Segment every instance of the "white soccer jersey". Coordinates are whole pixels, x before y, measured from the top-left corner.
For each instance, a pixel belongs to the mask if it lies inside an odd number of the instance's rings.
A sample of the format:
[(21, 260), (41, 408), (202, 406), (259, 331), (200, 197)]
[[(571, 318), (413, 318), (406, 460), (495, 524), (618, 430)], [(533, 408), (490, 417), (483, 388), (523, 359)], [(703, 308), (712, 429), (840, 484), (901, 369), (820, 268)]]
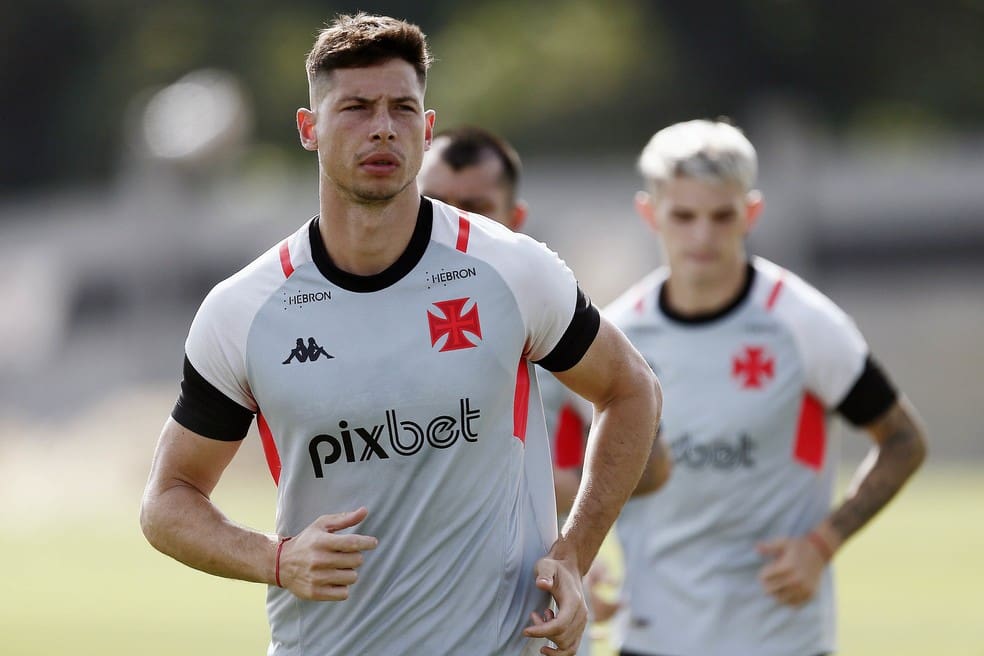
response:
[(805, 534), (828, 514), (835, 477), (836, 445), (829, 444), (825, 429), (828, 413), (836, 408), (855, 423), (866, 423), (888, 408), (895, 394), (870, 358), (865, 341), (849, 317), (802, 279), (757, 257), (748, 268), (747, 286), (733, 303), (714, 315), (688, 320), (674, 315), (660, 300), (666, 269), (650, 274), (604, 311), (648, 360), (661, 381), (664, 397), (661, 438), (669, 445), (675, 464), (668, 483), (657, 493), (630, 499), (616, 524), (625, 559), (624, 610), (615, 624), (619, 648), (631, 653), (665, 656), (811, 656), (835, 649), (835, 612), (831, 570), (827, 568), (816, 596), (799, 609), (781, 605), (764, 591), (757, 577), (766, 560), (755, 551), (758, 541)]
[(368, 552), (346, 602), (304, 602), (282, 588), (269, 588), (270, 655), (439, 654), (535, 654), (543, 643), (523, 638), (531, 610), (547, 608), (549, 597), (534, 587), (533, 567), (557, 536), (548, 440), (532, 362), (557, 370), (577, 363), (598, 332), (598, 315), (563, 262), (547, 248), (492, 221), (423, 198), (414, 234), (405, 253), (388, 269), (377, 276), (359, 277), (336, 269), (328, 256), (314, 220), (208, 294), (187, 339), (185, 377), (174, 417), (188, 428), (217, 439), (241, 439), (255, 411), (272, 475), (278, 483), (277, 532), (294, 536), (322, 514), (367, 507), (369, 517), (354, 530), (379, 538), (378, 549)]

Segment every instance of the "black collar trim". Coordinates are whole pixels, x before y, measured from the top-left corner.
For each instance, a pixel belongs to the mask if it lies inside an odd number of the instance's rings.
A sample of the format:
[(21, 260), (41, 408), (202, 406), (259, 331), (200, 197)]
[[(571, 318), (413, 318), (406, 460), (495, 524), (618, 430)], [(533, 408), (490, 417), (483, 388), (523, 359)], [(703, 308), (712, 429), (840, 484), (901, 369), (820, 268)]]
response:
[(345, 271), (337, 267), (328, 254), (319, 230), (319, 216), (314, 216), (309, 225), (309, 236), (313, 261), (326, 279), (337, 286), (352, 292), (365, 293), (379, 291), (388, 287), (397, 282), (410, 272), (419, 262), (423, 256), (431, 239), (433, 220), (433, 207), (430, 201), (422, 196), (413, 234), (405, 250), (392, 265), (380, 273), (367, 276), (362, 276)]
[(696, 325), (709, 323), (722, 319), (737, 309), (748, 298), (757, 272), (750, 261), (747, 266), (744, 284), (736, 297), (719, 309), (694, 315), (683, 315), (669, 306), (666, 290), (666, 280), (660, 287), (658, 294), (658, 305), (660, 310), (666, 317), (675, 322), (690, 325)]

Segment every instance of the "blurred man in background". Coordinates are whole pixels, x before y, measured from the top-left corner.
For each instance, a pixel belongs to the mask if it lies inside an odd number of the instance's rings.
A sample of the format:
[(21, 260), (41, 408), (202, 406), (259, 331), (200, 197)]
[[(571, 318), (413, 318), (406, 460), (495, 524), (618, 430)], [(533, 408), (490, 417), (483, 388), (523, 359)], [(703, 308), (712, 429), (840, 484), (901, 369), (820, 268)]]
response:
[(508, 142), (487, 130), (470, 125), (437, 133), (423, 160), (418, 180), (422, 193), (465, 211), (483, 215), (496, 221), (515, 231), (521, 231), (528, 214), (527, 204), (517, 196), (522, 163), (518, 154)]
[[(657, 427), (660, 408), (657, 382), (639, 354), (591, 305), (568, 268), (542, 244), (419, 195), (416, 179), (436, 118), (423, 104), (430, 55), (420, 28), (395, 19), (362, 14), (339, 17), (320, 33), (307, 61), (311, 108), (297, 110), (301, 146), (318, 154), (320, 215), (209, 293), (189, 330), (181, 394), (161, 436), (142, 504), (142, 530), (156, 548), (190, 566), (220, 576), (269, 584), (270, 654), (456, 653), (573, 655), (587, 617), (579, 582), (640, 474)], [(594, 403), (604, 426), (585, 465), (586, 492), (580, 495), (559, 538), (549, 490), (535, 474), (550, 466), (542, 413), (530, 378), (533, 362), (558, 372), (565, 384)], [(272, 473), (278, 484), (277, 536), (233, 524), (209, 498), (240, 445), (255, 413)]]
[[(835, 650), (835, 606), (830, 561), (841, 546), (889, 502), (925, 458), (925, 437), (911, 405), (896, 390), (871, 353), (853, 321), (826, 297), (789, 271), (746, 252), (745, 239), (763, 209), (762, 195), (754, 188), (757, 169), (756, 150), (739, 130), (724, 122), (690, 121), (659, 130), (644, 149), (638, 163), (647, 187), (636, 196), (637, 211), (660, 238), (666, 263), (627, 291), (604, 311), (641, 351), (663, 382), (668, 407), (661, 429), (674, 454), (674, 474), (660, 492), (628, 501), (616, 526), (624, 554), (623, 612), (619, 614), (618, 645), (623, 656), (814, 656)], [(831, 512), (837, 450), (828, 443), (827, 418), (834, 411), (865, 431), (874, 444), (844, 501)]]

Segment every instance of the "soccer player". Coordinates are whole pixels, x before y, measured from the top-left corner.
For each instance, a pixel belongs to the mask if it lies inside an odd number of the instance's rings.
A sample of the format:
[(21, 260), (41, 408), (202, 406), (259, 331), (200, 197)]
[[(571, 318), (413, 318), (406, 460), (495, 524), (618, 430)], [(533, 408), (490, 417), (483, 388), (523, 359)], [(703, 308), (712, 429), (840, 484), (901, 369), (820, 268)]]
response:
[[(603, 312), (631, 339), (660, 377), (668, 404), (661, 430), (672, 451), (675, 472), (659, 493), (632, 498), (623, 509), (616, 528), (624, 553), (623, 611), (617, 621), (621, 656), (816, 656), (836, 649), (834, 593), (829, 563), (845, 542), (890, 501), (925, 458), (925, 436), (913, 408), (892, 384), (851, 319), (825, 296), (791, 272), (746, 252), (745, 239), (763, 208), (762, 194), (754, 188), (757, 164), (754, 147), (738, 129), (726, 123), (698, 120), (673, 125), (656, 133), (640, 155), (639, 166), (647, 186), (636, 197), (637, 211), (660, 238), (666, 264), (633, 286)], [(830, 511), (837, 452), (825, 433), (828, 416), (835, 412), (867, 433), (874, 445), (845, 500)]]
[[(318, 154), (320, 214), (216, 288), (205, 299), (189, 330), (180, 396), (163, 429), (142, 503), (142, 530), (156, 549), (207, 573), (268, 584), (269, 654), (574, 654), (586, 617), (580, 578), (642, 470), (642, 454), (649, 450), (660, 412), (659, 386), (641, 357), (581, 293), (571, 271), (548, 249), (493, 222), (420, 197), (415, 179), (431, 138), (435, 113), (424, 109), (424, 90), (430, 57), (420, 28), (389, 17), (340, 16), (320, 33), (307, 60), (311, 108), (297, 110), (301, 146)], [(594, 402), (603, 422), (584, 468), (588, 480), (559, 538), (549, 489), (538, 475), (549, 463), (535, 376), (530, 376), (533, 362), (555, 371), (576, 392)], [(210, 495), (241, 443), (255, 413), (278, 494), (275, 536), (237, 525), (210, 501)]]

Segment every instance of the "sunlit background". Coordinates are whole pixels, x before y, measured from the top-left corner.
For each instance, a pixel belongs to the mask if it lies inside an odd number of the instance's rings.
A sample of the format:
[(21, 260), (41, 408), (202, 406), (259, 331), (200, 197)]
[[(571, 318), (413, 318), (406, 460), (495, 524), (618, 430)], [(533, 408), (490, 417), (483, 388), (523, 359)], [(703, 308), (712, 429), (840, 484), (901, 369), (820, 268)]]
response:
[[(666, 2), (619, 0), (327, 3), (323, 2), (51, 0), (43, 3), (0, 3), (0, 563), (0, 654), (263, 654), (266, 637), (261, 586), (221, 581), (188, 570), (153, 552), (141, 539), (135, 516), (157, 433), (175, 398), (187, 326), (206, 291), (317, 212), (316, 160), (298, 145), (293, 112), (308, 101), (302, 62), (318, 28), (335, 13), (362, 9), (409, 19), (425, 29), (437, 60), (429, 76), (428, 103), (438, 114), (438, 128), (476, 122), (514, 142), (525, 161), (520, 193), (531, 205), (530, 232), (562, 254), (600, 305), (660, 262), (657, 244), (634, 215), (635, 157), (653, 131), (677, 120), (728, 115), (757, 145), (766, 209), (750, 248), (806, 276), (855, 317), (873, 348), (930, 426), (931, 461), (894, 506), (845, 550), (839, 572), (843, 654), (984, 656), (984, 473), (984, 345), (984, 3), (979, 0), (860, 2), (757, 0)], [(268, 530), (273, 523), (274, 488), (253, 435), (218, 492), (234, 517)], [(843, 429), (845, 473), (863, 452), (864, 437)]]

